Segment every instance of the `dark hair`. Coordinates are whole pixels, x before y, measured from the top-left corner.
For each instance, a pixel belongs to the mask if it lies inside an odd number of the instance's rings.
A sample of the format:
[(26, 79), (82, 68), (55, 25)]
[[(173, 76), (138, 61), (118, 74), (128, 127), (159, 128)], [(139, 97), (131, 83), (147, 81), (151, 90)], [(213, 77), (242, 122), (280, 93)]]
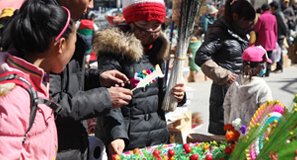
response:
[[(18, 51), (18, 55), (21, 54), (34, 54), (42, 52), (48, 49), (51, 42), (53, 40), (58, 36), (65, 26), (69, 15), (65, 9), (60, 6), (52, 4), (47, 4), (41, 0), (26, 0), (23, 4), (18, 12), (14, 17), (11, 22), (8, 26), (7, 31), (7, 36), (13, 47), (15, 49)], [(64, 33), (63, 33), (62, 37), (67, 38), (72, 31), (73, 22), (71, 21), (68, 27)]]
[(227, 0), (225, 4), (225, 9), (224, 18), (231, 23), (233, 22), (232, 15), (234, 13), (236, 13), (239, 17), (244, 19), (247, 20), (253, 21), (255, 19), (256, 15), (255, 10), (251, 4), (246, 0)]
[(256, 9), (256, 13), (262, 14), (261, 13), (263, 12), (261, 8), (260, 7)]
[(270, 9), (268, 3), (267, 5), (266, 3), (262, 5), (261, 8), (263, 11), (266, 11)]
[(259, 62), (251, 62), (243, 61), (243, 68), (242, 72), (243, 76), (248, 76), (250, 81), (253, 76), (257, 76), (259, 73), (257, 69), (257, 66), (261, 63)]
[(279, 3), (275, 1), (274, 1), (269, 4), (271, 8), (272, 6), (276, 11), (279, 7)]

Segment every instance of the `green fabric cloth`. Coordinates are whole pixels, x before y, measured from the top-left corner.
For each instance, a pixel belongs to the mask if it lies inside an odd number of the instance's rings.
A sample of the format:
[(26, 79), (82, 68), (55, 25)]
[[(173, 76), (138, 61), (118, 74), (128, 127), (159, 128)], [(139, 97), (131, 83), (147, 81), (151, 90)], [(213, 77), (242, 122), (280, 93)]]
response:
[(78, 32), (84, 35), (89, 36), (90, 35), (91, 37), (94, 33), (94, 31), (90, 29), (78, 29)]
[(196, 53), (201, 45), (202, 43), (202, 41), (198, 40), (200, 41), (194, 41), (190, 42), (189, 47), (188, 49), (192, 52), (190, 52), (191, 55), (189, 57), (189, 63), (190, 71), (197, 71), (197, 73), (200, 69), (200, 68), (195, 62)]

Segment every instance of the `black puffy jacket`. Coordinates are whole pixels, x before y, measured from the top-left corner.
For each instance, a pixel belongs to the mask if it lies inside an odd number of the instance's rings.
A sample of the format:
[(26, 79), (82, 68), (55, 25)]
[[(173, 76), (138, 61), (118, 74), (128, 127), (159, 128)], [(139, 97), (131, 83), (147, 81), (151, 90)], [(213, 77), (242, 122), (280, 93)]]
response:
[[(96, 132), (96, 136), (104, 140), (108, 144), (113, 140), (120, 138), (125, 140), (126, 145), (125, 150), (129, 150), (138, 147), (144, 147), (168, 142), (169, 134), (166, 123), (165, 114), (161, 108), (161, 106), (164, 96), (165, 86), (163, 83), (163, 79), (160, 78), (156, 81), (155, 81), (143, 89), (136, 89), (133, 93), (133, 98), (129, 105), (118, 109), (107, 110), (97, 121)], [(106, 30), (95, 35), (95, 41), (94, 46), (97, 47), (98, 57), (98, 63), (99, 71), (103, 72), (107, 70), (116, 69), (125, 74), (129, 78), (133, 78), (135, 73), (143, 71), (155, 67), (156, 64), (159, 64), (164, 72), (164, 58), (168, 51), (168, 41), (162, 36), (155, 41), (152, 49), (145, 54), (143, 52), (140, 41), (133, 35), (114, 28)], [(126, 88), (133, 88), (131, 85), (127, 85)]]
[[(85, 50), (84, 41), (77, 35), (76, 49), (73, 57), (61, 74), (50, 74), (50, 94), (56, 102), (58, 102), (64, 108), (56, 116), (56, 123), (58, 134), (58, 159), (68, 160), (79, 160), (87, 158), (88, 138), (87, 130), (83, 123), (84, 120), (95, 117), (106, 108), (111, 108), (111, 102), (107, 88), (95, 88), (99, 86), (99, 72), (96, 70), (91, 70), (85, 71), (84, 67), (84, 56)], [(85, 87), (84, 83), (87, 84)]]
[(248, 45), (247, 37), (243, 36), (239, 36), (235, 31), (236, 29), (232, 28), (223, 18), (217, 20), (214, 24), (210, 26), (206, 35), (205, 40), (199, 49), (196, 54), (195, 62), (202, 67), (203, 72), (208, 75), (213, 79), (213, 83), (211, 89), (210, 98), (209, 102), (210, 106), (209, 111), (210, 109), (209, 126), (208, 131), (213, 134), (220, 135), (224, 135), (224, 122), (223, 115), (224, 111), (223, 108), (223, 104), (224, 98), (228, 88), (227, 83), (228, 75), (232, 72), (236, 74), (240, 73), (242, 66), (242, 54), (244, 50)]
[(222, 18), (220, 18), (212, 25), (209, 28), (204, 41), (202, 45), (197, 52), (196, 56), (195, 61), (201, 67), (206, 61), (211, 59), (217, 63), (220, 66), (234, 73), (239, 74), (242, 66), (242, 59), (241, 57), (244, 50), (248, 45), (248, 41), (246, 37), (242, 37), (235, 33), (233, 28)]

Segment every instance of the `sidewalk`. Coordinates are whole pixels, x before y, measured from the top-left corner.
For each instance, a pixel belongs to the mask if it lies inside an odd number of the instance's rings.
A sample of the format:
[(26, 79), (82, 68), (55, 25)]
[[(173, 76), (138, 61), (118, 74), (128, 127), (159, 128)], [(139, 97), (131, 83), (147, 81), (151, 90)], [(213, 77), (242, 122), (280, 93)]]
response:
[[(276, 100), (278, 100), (288, 107), (291, 106), (294, 94), (297, 94), (297, 65), (293, 65), (288, 67), (284, 69), (284, 72), (280, 73), (271, 73), (270, 77), (266, 78), (265, 79), (272, 90), (273, 96)], [(212, 81), (208, 79), (207, 81), (200, 80), (194, 83), (187, 83), (186, 88), (189, 101), (189, 107), (192, 112), (200, 112), (203, 120), (203, 124), (195, 128), (193, 131), (194, 132), (207, 134), (209, 111), (208, 106), (209, 108), (209, 101), (210, 89)]]

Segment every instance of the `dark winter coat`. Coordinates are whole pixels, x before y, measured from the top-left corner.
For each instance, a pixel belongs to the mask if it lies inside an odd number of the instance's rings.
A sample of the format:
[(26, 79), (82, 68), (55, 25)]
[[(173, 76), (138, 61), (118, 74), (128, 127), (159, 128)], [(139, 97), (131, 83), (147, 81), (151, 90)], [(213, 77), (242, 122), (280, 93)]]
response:
[[(85, 72), (84, 65), (84, 56), (85, 50), (84, 41), (78, 36), (77, 38), (75, 54), (69, 63), (61, 74), (50, 74), (50, 95), (64, 108), (56, 116), (56, 124), (58, 132), (58, 155), (57, 159), (70, 160), (79, 160), (87, 158), (88, 136), (86, 128), (83, 123), (83, 120), (97, 116), (103, 110), (111, 107), (111, 101), (109, 97), (109, 94), (106, 88), (94, 88), (99, 86), (99, 74), (97, 70), (90, 70)], [(89, 85), (85, 86), (84, 87), (84, 82)]]
[(273, 14), (275, 15), (277, 21), (278, 35), (278, 39), (282, 39), (286, 38), (289, 34), (289, 29), (287, 24), (286, 21), (284, 14), (280, 11), (275, 11), (277, 12)]
[(242, 37), (235, 33), (233, 28), (224, 20), (221, 18), (216, 21), (209, 29), (205, 37), (203, 44), (197, 52), (196, 59), (196, 63), (201, 66), (208, 60), (212, 59), (214, 61), (220, 66), (234, 73), (239, 74), (242, 66), (242, 60), (241, 56), (243, 51), (248, 45), (248, 41), (246, 37)]
[[(133, 93), (133, 97), (129, 105), (118, 109), (107, 110), (97, 121), (96, 136), (104, 140), (106, 144), (107, 144), (116, 139), (124, 139), (126, 145), (125, 150), (129, 150), (138, 147), (144, 147), (168, 142), (169, 134), (165, 119), (165, 115), (161, 108), (164, 95), (164, 89), (163, 79), (159, 78), (158, 80), (153, 82), (148, 86), (142, 89), (136, 89)], [(134, 35), (115, 29), (108, 29), (96, 35), (94, 46), (96, 46), (98, 51), (98, 63), (99, 71), (102, 72), (109, 70), (116, 69), (125, 74), (129, 79), (133, 78), (135, 73), (150, 69), (159, 64), (164, 73), (164, 58), (168, 52), (168, 41), (162, 36), (155, 41), (151, 50), (150, 50), (144, 55), (141, 43)], [(134, 88), (130, 85), (127, 85), (126, 88)]]
[(227, 79), (229, 73), (232, 72), (236, 74), (239, 74), (242, 67), (242, 58), (241, 58), (243, 50), (248, 46), (248, 41), (246, 37), (240, 36), (235, 31), (223, 18), (217, 20), (214, 24), (210, 26), (206, 35), (205, 40), (200, 48), (197, 53), (195, 60), (197, 64), (201, 66), (204, 73), (209, 76), (213, 79), (213, 83), (211, 88), (210, 103), (210, 117), (209, 132), (214, 134), (218, 134), (220, 135), (224, 134), (223, 125), (224, 127), (223, 110), (223, 102), (225, 94), (228, 88), (226, 79)]

